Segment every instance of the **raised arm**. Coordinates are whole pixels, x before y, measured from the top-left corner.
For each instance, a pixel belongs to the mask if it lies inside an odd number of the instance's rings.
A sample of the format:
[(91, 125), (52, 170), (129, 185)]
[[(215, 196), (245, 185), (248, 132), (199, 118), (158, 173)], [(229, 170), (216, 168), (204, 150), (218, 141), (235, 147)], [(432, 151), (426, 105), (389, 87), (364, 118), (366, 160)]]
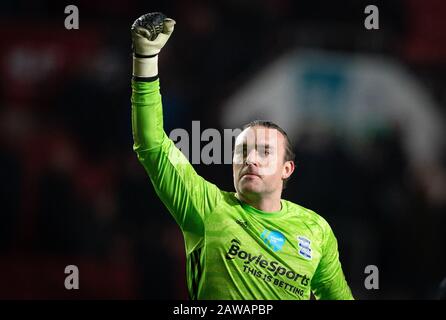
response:
[(149, 18), (145, 15), (137, 20), (132, 28), (133, 48), (134, 52), (133, 63), (132, 96), (132, 130), (134, 142), (133, 148), (149, 176), (157, 194), (178, 223), (185, 237), (188, 253), (192, 252), (201, 242), (204, 232), (204, 218), (215, 208), (220, 196), (220, 191), (215, 185), (208, 182), (198, 175), (189, 162), (164, 132), (163, 125), (162, 103), (158, 75), (158, 54), (173, 32), (175, 21), (171, 19), (164, 19), (163, 30), (155, 40), (151, 40), (152, 34), (147, 30), (136, 24), (140, 21)]

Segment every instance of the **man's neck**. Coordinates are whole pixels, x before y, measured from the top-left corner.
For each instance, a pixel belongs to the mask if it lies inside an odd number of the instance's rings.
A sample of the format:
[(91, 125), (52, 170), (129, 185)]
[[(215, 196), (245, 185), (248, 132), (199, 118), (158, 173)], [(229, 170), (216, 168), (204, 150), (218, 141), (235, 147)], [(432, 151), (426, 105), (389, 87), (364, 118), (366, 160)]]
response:
[(277, 197), (277, 195), (269, 197), (265, 197), (265, 196), (260, 197), (255, 195), (251, 196), (244, 196), (239, 193), (237, 193), (237, 198), (240, 200), (257, 209), (266, 212), (276, 212), (280, 211), (282, 207), (280, 193)]

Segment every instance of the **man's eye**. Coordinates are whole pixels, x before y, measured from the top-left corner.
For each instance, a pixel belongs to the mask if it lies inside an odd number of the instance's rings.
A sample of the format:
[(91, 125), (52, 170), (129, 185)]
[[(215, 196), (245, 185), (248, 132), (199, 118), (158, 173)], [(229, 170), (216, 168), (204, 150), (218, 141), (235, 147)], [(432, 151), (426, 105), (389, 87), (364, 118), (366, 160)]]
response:
[(259, 148), (258, 151), (259, 154), (263, 156), (269, 155), (270, 154), (270, 150), (266, 148)]
[(246, 146), (240, 146), (236, 148), (236, 153), (240, 155), (240, 154), (244, 154), (242, 155), (246, 156), (247, 150)]

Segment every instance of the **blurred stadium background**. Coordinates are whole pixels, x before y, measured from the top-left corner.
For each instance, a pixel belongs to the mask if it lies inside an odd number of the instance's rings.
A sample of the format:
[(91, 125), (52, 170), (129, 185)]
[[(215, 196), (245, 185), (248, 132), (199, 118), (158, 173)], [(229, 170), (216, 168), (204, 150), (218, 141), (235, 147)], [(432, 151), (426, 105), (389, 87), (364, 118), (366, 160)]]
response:
[[(433, 299), (446, 271), (446, 160), (445, 153), (446, 89), (446, 2), (441, 0), (359, 1), (230, 0), (209, 2), (193, 0), (152, 2), (142, 1), (13, 1), (0, 3), (0, 72), (0, 175), (1, 179), (0, 236), (0, 299), (101, 299), (105, 298), (186, 299), (184, 244), (177, 226), (154, 193), (151, 184), (132, 150), (130, 111), (131, 54), (129, 25), (141, 14), (158, 10), (177, 20), (176, 31), (159, 59), (166, 132), (178, 127), (191, 131), (191, 120), (201, 120), (201, 128), (235, 128), (254, 118), (269, 118), (284, 126), (290, 133), (297, 152), (297, 169), (283, 197), (321, 213), (331, 224), (338, 238), (344, 270), (356, 299)], [(233, 190), (231, 165), (197, 165), (197, 172), (226, 190)], [(64, 289), (64, 266), (74, 264), (80, 268), (80, 291)], [(80, 30), (64, 29), (64, 8), (71, 3), (79, 6)], [(364, 28), (364, 9), (369, 4), (378, 5), (380, 30), (369, 31)], [(377, 265), (380, 272), (380, 290), (364, 289), (365, 266)]]

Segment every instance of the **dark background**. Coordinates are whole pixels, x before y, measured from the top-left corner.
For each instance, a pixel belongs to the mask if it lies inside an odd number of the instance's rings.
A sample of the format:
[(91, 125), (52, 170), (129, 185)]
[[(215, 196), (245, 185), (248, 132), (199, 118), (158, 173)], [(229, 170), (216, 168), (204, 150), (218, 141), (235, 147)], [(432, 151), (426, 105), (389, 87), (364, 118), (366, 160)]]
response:
[[(428, 92), (442, 121), (446, 120), (446, 3), (440, 0), (374, 1), (294, 1), (290, 0), (198, 1), (111, 1), (2, 1), (0, 5), (0, 70), (0, 177), (1, 181), (0, 224), (0, 298), (7, 299), (95, 299), (112, 298), (177, 299), (186, 298), (184, 245), (180, 231), (155, 194), (148, 178), (133, 152), (130, 117), (131, 71), (130, 26), (137, 17), (146, 12), (161, 11), (177, 21), (175, 32), (160, 56), (160, 70), (166, 132), (178, 127), (191, 130), (191, 120), (201, 120), (201, 128), (223, 129), (219, 117), (228, 98), (267, 64), (293, 48), (309, 48), (351, 54), (373, 54), (390, 58), (405, 66)], [(316, 211), (330, 222), (338, 238), (343, 269), (356, 299), (434, 299), (440, 282), (446, 275), (446, 184), (444, 148), (440, 150), (436, 167), (419, 165), (419, 175), (412, 173), (397, 130), (390, 134), (374, 137), (367, 155), (359, 158), (351, 155), (336, 138), (320, 149), (310, 148), (303, 138), (295, 141), (298, 167), (283, 197)], [(196, 165), (198, 173), (226, 190), (233, 190), (231, 165)], [(376, 4), (380, 11), (380, 30), (368, 31), (364, 29), (364, 8), (369, 4)], [(66, 265), (77, 265), (80, 272), (80, 289), (68, 291), (64, 287)], [(64, 8), (71, 4), (79, 6), (80, 30), (66, 30)], [(380, 272), (380, 290), (366, 290), (364, 268), (376, 264)]]

